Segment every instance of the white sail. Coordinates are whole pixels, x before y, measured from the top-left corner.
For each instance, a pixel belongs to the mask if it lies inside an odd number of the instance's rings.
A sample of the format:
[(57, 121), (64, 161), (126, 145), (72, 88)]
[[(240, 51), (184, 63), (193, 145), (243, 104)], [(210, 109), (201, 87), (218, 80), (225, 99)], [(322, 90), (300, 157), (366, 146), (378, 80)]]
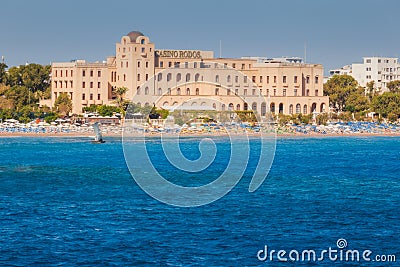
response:
[(102, 135), (99, 127), (99, 123), (97, 122), (93, 124), (93, 127), (95, 135), (95, 141), (102, 141)]

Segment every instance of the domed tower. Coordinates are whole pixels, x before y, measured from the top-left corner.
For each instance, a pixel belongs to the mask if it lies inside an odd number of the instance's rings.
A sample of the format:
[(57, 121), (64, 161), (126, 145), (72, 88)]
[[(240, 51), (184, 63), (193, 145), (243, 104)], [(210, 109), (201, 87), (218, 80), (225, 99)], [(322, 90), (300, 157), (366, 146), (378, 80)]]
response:
[(154, 74), (154, 44), (150, 42), (149, 38), (139, 31), (132, 31), (121, 38), (121, 42), (116, 44), (116, 84), (118, 88), (123, 86), (129, 88), (124, 98), (131, 100), (137, 92), (138, 87), (139, 87), (148, 80), (151, 79)]

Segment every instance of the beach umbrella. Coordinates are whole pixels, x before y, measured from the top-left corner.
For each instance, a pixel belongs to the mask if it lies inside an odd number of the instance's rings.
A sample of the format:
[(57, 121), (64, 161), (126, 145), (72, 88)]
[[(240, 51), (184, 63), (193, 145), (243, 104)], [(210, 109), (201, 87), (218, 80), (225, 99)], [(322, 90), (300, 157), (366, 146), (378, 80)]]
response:
[(8, 119), (4, 121), (7, 121), (5, 122), (14, 123), (19, 123), (19, 121), (14, 119)]

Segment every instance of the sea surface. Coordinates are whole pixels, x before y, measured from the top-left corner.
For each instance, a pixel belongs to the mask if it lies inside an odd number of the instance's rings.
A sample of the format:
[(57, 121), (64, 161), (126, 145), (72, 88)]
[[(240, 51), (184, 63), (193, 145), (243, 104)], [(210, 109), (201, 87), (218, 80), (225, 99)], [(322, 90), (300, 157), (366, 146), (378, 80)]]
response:
[[(257, 160), (257, 150), (252, 151), (245, 175), (234, 189), (221, 199), (201, 207), (183, 208), (166, 205), (150, 197), (138, 186), (127, 168), (120, 139), (108, 138), (106, 144), (91, 144), (87, 138), (48, 138), (13, 137), (0, 139), (0, 266), (300, 266), (398, 266), (400, 259), (400, 137), (359, 137), (285, 138), (277, 140), (275, 158), (267, 179), (257, 191), (249, 193), (248, 188)], [(329, 248), (339, 250), (337, 242), (341, 238), (348, 244), (341, 250), (372, 250), (371, 259), (378, 255), (395, 255), (397, 262), (393, 263), (333, 261), (326, 256), (320, 261), (280, 262), (276, 254), (262, 262), (257, 256), (265, 256), (263, 250), (286, 250), (286, 258), (291, 250), (314, 250), (318, 253)], [(228, 139), (216, 139), (218, 153), (215, 159), (222, 164), (213, 164), (199, 175), (176, 170), (161, 153), (153, 153), (152, 158), (160, 172), (175, 182), (184, 185), (200, 185), (208, 183), (217, 177), (230, 155)], [(195, 159), (200, 155), (198, 148), (199, 139), (189, 138), (180, 146), (189, 159)], [(147, 147), (156, 151), (160, 144), (154, 139)]]

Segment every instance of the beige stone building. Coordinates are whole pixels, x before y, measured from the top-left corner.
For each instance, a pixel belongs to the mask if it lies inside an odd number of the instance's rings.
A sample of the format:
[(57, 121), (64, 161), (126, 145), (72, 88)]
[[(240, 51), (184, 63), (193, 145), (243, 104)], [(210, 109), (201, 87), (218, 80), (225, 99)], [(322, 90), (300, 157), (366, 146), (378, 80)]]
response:
[(214, 58), (213, 51), (185, 50), (156, 50), (150, 39), (139, 32), (134, 31), (122, 37), (120, 42), (116, 44), (116, 56), (107, 58), (105, 62), (88, 63), (82, 60), (65, 63), (52, 63), (52, 94), (51, 103), (52, 107), (60, 93), (65, 92), (69, 95), (73, 103), (73, 113), (82, 113), (84, 107), (94, 104), (98, 105), (102, 104), (113, 105), (116, 97), (114, 92), (116, 88), (123, 86), (129, 88), (125, 97), (137, 104), (144, 105), (155, 105), (159, 107), (171, 109), (178, 108), (192, 109), (235, 110), (254, 110), (263, 115), (270, 111), (275, 113), (292, 114), (298, 113), (307, 114), (328, 111), (329, 100), (327, 96), (323, 96), (323, 67), (319, 64), (305, 64), (298, 61), (292, 62), (288, 60), (268, 60), (260, 58)]

